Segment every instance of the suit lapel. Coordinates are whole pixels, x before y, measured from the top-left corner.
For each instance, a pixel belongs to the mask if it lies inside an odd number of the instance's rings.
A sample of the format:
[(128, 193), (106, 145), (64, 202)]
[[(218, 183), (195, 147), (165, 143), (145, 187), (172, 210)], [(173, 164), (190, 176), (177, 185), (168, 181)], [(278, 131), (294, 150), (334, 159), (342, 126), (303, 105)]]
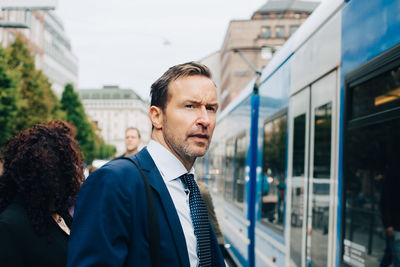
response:
[(175, 242), (175, 246), (179, 255), (182, 266), (186, 266), (189, 264), (189, 260), (185, 238), (181, 224), (174, 204), (167, 188), (164, 181), (153, 160), (148, 152), (146, 148), (137, 153), (134, 157), (137, 161), (143, 170), (148, 180), (149, 184), (158, 194), (160, 198), (160, 203), (164, 210), (171, 231)]

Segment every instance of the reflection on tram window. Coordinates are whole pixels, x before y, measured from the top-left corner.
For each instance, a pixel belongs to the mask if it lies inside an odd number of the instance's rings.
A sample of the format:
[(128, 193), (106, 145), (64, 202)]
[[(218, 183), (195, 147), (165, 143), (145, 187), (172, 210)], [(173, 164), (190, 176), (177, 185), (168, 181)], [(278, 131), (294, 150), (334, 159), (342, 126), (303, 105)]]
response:
[[(345, 226), (344, 239), (363, 247), (365, 251), (361, 256), (366, 260), (365, 266), (378, 266), (383, 254), (385, 246), (385, 230), (382, 224), (382, 215), (380, 211), (381, 199), (384, 197), (383, 192), (383, 185), (388, 178), (387, 174), (391, 172), (393, 168), (398, 169), (400, 145), (400, 136), (399, 132), (400, 126), (400, 120), (398, 119), (393, 121), (359, 128), (350, 130), (347, 133), (348, 138), (347, 149), (347, 160), (344, 179), (345, 183)], [(397, 188), (397, 194), (399, 194), (399, 188)], [(391, 201), (395, 201), (393, 195)], [(388, 164), (395, 161), (395, 164)]]
[(332, 110), (331, 103), (322, 106), (315, 109), (315, 124), (314, 147), (314, 165), (313, 178), (330, 178), (331, 158), (331, 116)]
[(269, 226), (273, 230), (283, 235), (283, 221), (285, 197), (285, 178), (286, 156), (286, 146), (287, 118), (284, 116), (269, 122), (264, 125), (263, 167), (263, 172), (261, 182), (261, 191), (262, 195), (261, 200), (261, 221)]
[(311, 252), (312, 266), (321, 267), (327, 266), (328, 258), (328, 238), (330, 193), (331, 169), (331, 144), (332, 120), (331, 116), (332, 112), (332, 103), (328, 103), (316, 108), (315, 107), (314, 124), (314, 144), (313, 167), (313, 181), (311, 185), (312, 193), (311, 204), (312, 202), (312, 211)]
[(301, 255), (303, 250), (302, 233), (304, 210), (305, 201), (304, 194), (305, 147), (306, 125), (306, 115), (302, 114), (294, 118), (294, 125), (293, 130), (294, 134), (293, 139), (293, 148), (292, 169), (293, 177), (291, 177), (292, 182), (291, 195), (291, 208), (290, 221), (291, 225), (290, 232), (291, 240), (298, 240), (298, 242), (290, 242), (290, 249), (291, 261), (298, 266), (302, 266)]
[(224, 173), (225, 185), (224, 196), (227, 201), (232, 201), (233, 183), (234, 158), (235, 150), (235, 142), (234, 138), (230, 138), (226, 143), (225, 152), (226, 150), (225, 167)]
[(237, 138), (236, 143), (235, 157), (234, 180), (234, 198), (234, 202), (239, 208), (243, 209), (243, 205), (245, 189), (245, 164), (247, 148), (246, 142), (246, 138), (245, 134), (244, 134)]
[(294, 119), (294, 123), (293, 156), (293, 177), (304, 176), (305, 154), (305, 138), (306, 120), (306, 116), (307, 115), (303, 114), (298, 116)]
[(398, 107), (400, 106), (400, 67), (398, 66), (374, 78), (360, 84), (352, 88), (350, 118), (352, 119), (364, 116), (378, 112)]
[(222, 193), (224, 190), (224, 181), (222, 169), (223, 170), (225, 169), (223, 165), (224, 163), (224, 150), (222, 146), (220, 145), (223, 143), (217, 143), (212, 147), (210, 149), (210, 153), (209, 151), (210, 156), (208, 157), (209, 163), (209, 173), (208, 182), (209, 188), (212, 188), (213, 190), (217, 190), (218, 194)]
[(235, 138), (231, 138), (227, 141), (226, 146), (225, 173), (224, 171), (225, 179), (225, 191), (224, 196), (226, 200), (232, 202), (241, 209), (243, 209), (244, 196), (245, 192), (245, 162), (247, 150), (246, 138), (246, 134), (242, 134)]

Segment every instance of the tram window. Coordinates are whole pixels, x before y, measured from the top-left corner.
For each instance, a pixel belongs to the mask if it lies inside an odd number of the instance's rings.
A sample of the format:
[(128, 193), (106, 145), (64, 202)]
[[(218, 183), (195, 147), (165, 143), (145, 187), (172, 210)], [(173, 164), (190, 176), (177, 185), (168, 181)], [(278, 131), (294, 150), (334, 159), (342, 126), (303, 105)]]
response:
[(286, 115), (269, 122), (264, 125), (263, 165), (263, 172), (261, 182), (261, 222), (265, 223), (268, 225), (273, 224), (279, 227), (270, 227), (279, 233), (283, 233), (283, 221), (285, 197), (285, 178), (286, 156), (286, 150), (287, 144), (286, 140), (287, 126), (287, 118)]
[[(399, 203), (398, 190), (399, 186), (398, 163), (400, 159), (399, 153), (400, 149), (400, 119), (390, 121), (347, 130), (346, 137), (346, 159), (343, 180), (347, 182), (344, 185), (345, 203), (344, 220), (345, 224), (344, 237), (344, 253), (343, 257), (345, 261), (351, 258), (351, 244), (356, 244), (357, 247), (364, 248), (359, 257), (365, 261), (365, 266), (379, 266), (379, 261), (383, 256), (385, 245), (385, 231), (382, 221), (382, 216), (392, 208), (393, 213), (388, 216), (398, 216), (399, 212), (398, 203)], [(393, 186), (395, 193), (390, 195), (388, 188), (385, 185), (393, 183), (398, 185)], [(392, 173), (397, 173), (394, 177)]]
[(311, 244), (310, 254), (313, 261), (313, 266), (325, 266), (327, 262), (327, 248), (320, 244), (328, 244), (329, 218), (330, 185), (331, 161), (331, 135), (332, 128), (331, 124), (332, 106), (331, 102), (315, 108), (314, 121), (314, 144), (313, 167), (313, 181), (310, 187), (312, 190), (312, 194), (310, 198), (312, 210), (312, 231), (310, 236)]
[(399, 107), (400, 103), (400, 66), (398, 66), (388, 71), (387, 71), (376, 77), (351, 88), (351, 96), (350, 119), (352, 119), (394, 108)]
[[(387, 223), (386, 218), (396, 216), (400, 213), (398, 204), (400, 200), (398, 190), (400, 183), (398, 172), (398, 165), (400, 161), (400, 118), (387, 112), (385, 117), (379, 115), (400, 106), (400, 66), (395, 67), (359, 84), (350, 85), (348, 89), (350, 94), (349, 105), (346, 114), (349, 120), (345, 133), (343, 173), (344, 186), (343, 191), (344, 200), (343, 207), (343, 224), (344, 228), (342, 244), (343, 248), (342, 259), (345, 264), (357, 261), (363, 261), (364, 266), (378, 266), (384, 254), (385, 246), (385, 227), (382, 222)], [(358, 117), (357, 124), (351, 123)], [(387, 65), (387, 57), (385, 61), (381, 65)]]
[(331, 121), (332, 105), (333, 104), (329, 103), (315, 109), (315, 125), (314, 148), (314, 178), (330, 178), (331, 156)]
[(225, 150), (226, 154), (225, 161), (225, 168), (224, 173), (225, 185), (224, 196), (227, 201), (232, 201), (233, 185), (233, 178), (234, 162), (235, 146), (234, 139), (232, 138), (227, 141)]
[(293, 139), (292, 175), (291, 179), (292, 181), (292, 188), (290, 193), (292, 199), (291, 204), (290, 223), (291, 225), (290, 230), (291, 240), (299, 240), (299, 242), (290, 242), (290, 250), (291, 260), (298, 266), (302, 266), (301, 253), (302, 255), (303, 246), (301, 240), (303, 223), (304, 223), (303, 217), (305, 201), (304, 193), (305, 157), (305, 147), (306, 125), (306, 115), (302, 114), (294, 118)]
[(304, 176), (305, 154), (305, 140), (306, 120), (306, 116), (307, 115), (303, 114), (294, 118), (294, 127), (293, 150), (293, 177), (302, 177)]
[(224, 160), (224, 152), (220, 144), (217, 144), (210, 149), (209, 166), (209, 178), (208, 182), (209, 188), (217, 189), (219, 195), (220, 192), (224, 192), (224, 182), (222, 170), (224, 169), (223, 164)]
[(243, 209), (244, 196), (245, 190), (245, 164), (247, 148), (246, 141), (246, 135), (244, 134), (236, 139), (236, 145), (235, 155), (234, 174), (234, 200), (235, 205), (242, 209)]

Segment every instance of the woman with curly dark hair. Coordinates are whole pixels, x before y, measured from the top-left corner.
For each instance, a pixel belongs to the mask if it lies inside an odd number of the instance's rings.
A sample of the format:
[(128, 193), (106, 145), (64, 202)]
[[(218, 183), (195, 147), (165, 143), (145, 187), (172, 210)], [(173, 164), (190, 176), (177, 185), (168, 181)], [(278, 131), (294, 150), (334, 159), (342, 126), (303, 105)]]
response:
[(84, 179), (81, 155), (77, 142), (73, 138), (73, 130), (67, 123), (58, 120), (47, 123), (42, 123), (24, 131), (6, 142), (1, 157), (3, 164), (3, 173), (0, 177), (0, 266), (66, 266), (67, 246), (72, 219), (68, 211), (74, 202), (75, 198)]

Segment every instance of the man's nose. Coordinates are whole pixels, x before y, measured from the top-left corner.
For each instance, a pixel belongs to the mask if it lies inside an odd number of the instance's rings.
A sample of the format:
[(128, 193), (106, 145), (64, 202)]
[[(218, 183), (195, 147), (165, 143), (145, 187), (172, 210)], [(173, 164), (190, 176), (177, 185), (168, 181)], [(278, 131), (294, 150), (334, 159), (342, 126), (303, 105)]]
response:
[(210, 124), (210, 117), (208, 112), (206, 108), (207, 107), (201, 107), (198, 119), (197, 118), (197, 122), (198, 124), (203, 126), (204, 127), (208, 127)]

